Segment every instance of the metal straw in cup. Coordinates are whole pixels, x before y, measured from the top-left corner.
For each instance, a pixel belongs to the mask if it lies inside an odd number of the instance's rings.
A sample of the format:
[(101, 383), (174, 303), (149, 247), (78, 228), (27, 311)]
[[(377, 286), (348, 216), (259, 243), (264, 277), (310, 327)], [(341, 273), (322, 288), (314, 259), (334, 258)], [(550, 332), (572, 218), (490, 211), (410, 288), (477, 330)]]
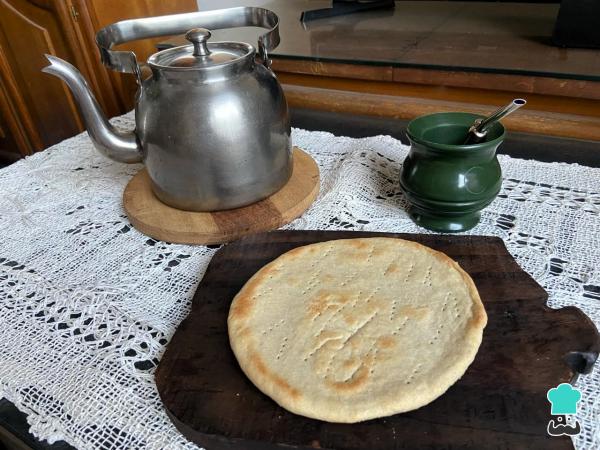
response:
[(506, 106), (498, 109), (489, 116), (485, 118), (476, 119), (472, 126), (469, 129), (467, 138), (463, 145), (467, 145), (479, 143), (485, 140), (487, 133), (493, 124), (515, 111), (527, 103), (525, 99), (515, 99)]

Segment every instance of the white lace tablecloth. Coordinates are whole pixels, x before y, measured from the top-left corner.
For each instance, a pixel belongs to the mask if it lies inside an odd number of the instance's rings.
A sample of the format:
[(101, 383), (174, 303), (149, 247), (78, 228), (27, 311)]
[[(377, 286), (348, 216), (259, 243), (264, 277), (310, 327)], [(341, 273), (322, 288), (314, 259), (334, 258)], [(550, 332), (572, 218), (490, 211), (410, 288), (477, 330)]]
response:
[[(169, 339), (190, 308), (191, 298), (216, 248), (170, 244), (148, 238), (131, 227), (121, 206), (121, 196), (126, 183), (141, 167), (112, 162), (94, 150), (85, 132), (0, 171), (0, 398), (6, 398), (27, 414), (32, 434), (52, 442), (63, 439), (79, 449), (172, 449), (195, 448), (174, 429), (161, 405), (152, 375)], [(600, 170), (573, 164), (551, 164), (499, 156), (505, 178), (500, 196), (483, 212), (481, 223), (468, 234), (500, 236), (521, 266), (550, 293), (550, 307), (576, 305), (600, 325)], [(399, 167), (407, 152), (407, 146), (388, 136), (354, 139), (295, 129), (292, 140), (315, 158), (321, 169), (321, 190), (318, 200), (305, 215), (288, 226), (293, 229), (342, 229), (399, 232), (425, 232), (411, 222), (404, 210), (406, 203), (398, 188)], [(600, 449), (600, 367), (577, 383), (582, 392), (578, 418), (584, 431), (574, 440), (578, 449)], [(120, 126), (133, 127), (130, 114), (114, 121)]]

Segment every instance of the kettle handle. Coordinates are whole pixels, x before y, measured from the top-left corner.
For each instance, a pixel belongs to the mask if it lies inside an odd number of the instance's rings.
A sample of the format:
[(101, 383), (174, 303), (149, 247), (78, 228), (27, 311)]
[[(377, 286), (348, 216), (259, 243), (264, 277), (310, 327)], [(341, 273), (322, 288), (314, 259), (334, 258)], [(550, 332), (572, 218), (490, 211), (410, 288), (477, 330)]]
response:
[(193, 28), (202, 27), (212, 29), (217, 29), (253, 26), (265, 28), (270, 30), (258, 38), (258, 52), (264, 65), (269, 66), (268, 52), (275, 48), (280, 42), (279, 29), (279, 17), (273, 12), (264, 8), (252, 7), (237, 7), (224, 9), (153, 17), (121, 21), (99, 30), (96, 36), (96, 42), (100, 50), (102, 63), (108, 67), (118, 72), (133, 73), (141, 80), (140, 68), (134, 52), (111, 50), (114, 45), (141, 39), (184, 33)]

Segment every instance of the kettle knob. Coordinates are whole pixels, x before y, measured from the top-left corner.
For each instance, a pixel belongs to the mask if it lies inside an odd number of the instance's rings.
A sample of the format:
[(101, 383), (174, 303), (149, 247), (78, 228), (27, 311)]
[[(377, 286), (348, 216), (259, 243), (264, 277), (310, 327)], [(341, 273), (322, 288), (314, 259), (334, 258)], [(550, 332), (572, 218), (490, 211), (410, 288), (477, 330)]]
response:
[(211, 37), (211, 33), (208, 29), (202, 28), (194, 28), (185, 33), (185, 38), (194, 45), (194, 50), (193, 55), (198, 57), (203, 56), (207, 56), (211, 53), (208, 49), (207, 44), (208, 39)]

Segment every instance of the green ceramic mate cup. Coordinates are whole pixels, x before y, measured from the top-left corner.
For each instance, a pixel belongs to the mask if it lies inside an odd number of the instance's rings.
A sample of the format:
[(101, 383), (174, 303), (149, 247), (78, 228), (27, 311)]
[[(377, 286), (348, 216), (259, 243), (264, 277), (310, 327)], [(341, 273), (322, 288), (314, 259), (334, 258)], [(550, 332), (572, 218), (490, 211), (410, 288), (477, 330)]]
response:
[(400, 178), (400, 185), (409, 203), (409, 214), (417, 224), (431, 230), (443, 232), (460, 232), (472, 228), (479, 222), (481, 210), (491, 203), (500, 190), (502, 178), (500, 166), (496, 157), (496, 150), (505, 137), (505, 129), (499, 121), (493, 124), (487, 134), (485, 141), (476, 144), (464, 145), (468, 130), (475, 120), (484, 116), (467, 113), (451, 112), (427, 115), (416, 118), (409, 123), (407, 133), (411, 146), (409, 153), (404, 162)]

